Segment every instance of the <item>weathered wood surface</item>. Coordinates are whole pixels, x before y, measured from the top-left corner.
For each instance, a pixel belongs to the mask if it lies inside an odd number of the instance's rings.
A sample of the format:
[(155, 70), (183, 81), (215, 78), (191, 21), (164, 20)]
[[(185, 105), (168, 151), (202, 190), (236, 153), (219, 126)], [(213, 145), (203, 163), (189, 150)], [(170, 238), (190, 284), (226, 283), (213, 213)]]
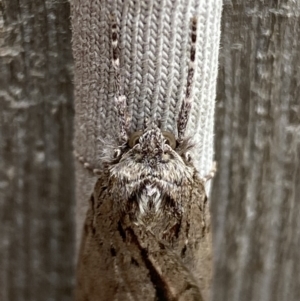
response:
[(71, 39), (69, 9), (68, 1), (36, 0), (6, 0), (0, 4), (0, 184), (0, 301), (21, 301), (71, 300), (73, 271), (74, 237), (73, 232), (74, 178), (72, 150), (73, 113), (72, 62), (70, 39)]
[(213, 296), (213, 301), (277, 301), (295, 301), (300, 299), (300, 134), (300, 1), (234, 1), (224, 1), (223, 14), (215, 130), (216, 159), (218, 163), (218, 171), (212, 190), (212, 203), (215, 231), (214, 235), (216, 262)]

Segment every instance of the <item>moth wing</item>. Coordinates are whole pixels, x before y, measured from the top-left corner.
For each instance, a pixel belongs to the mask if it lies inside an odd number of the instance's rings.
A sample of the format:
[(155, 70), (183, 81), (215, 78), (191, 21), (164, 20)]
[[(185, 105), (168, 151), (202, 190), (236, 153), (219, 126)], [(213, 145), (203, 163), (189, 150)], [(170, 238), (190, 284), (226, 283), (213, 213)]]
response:
[(204, 299), (208, 301), (212, 277), (212, 247), (211, 224), (211, 220), (209, 206), (205, 189), (204, 182), (199, 177), (195, 178), (192, 190), (190, 204), (190, 214), (188, 214), (190, 226), (189, 229), (189, 240), (187, 248), (190, 250), (192, 258), (191, 262), (186, 264), (190, 267), (198, 281)]
[(97, 182), (93, 193), (89, 201), (89, 207), (86, 218), (83, 233), (82, 242), (79, 255), (77, 269), (77, 282), (75, 294), (77, 301), (81, 301), (134, 300), (139, 300), (142, 295), (144, 301), (155, 301), (156, 290), (152, 284), (148, 269), (145, 265), (139, 248), (130, 234), (125, 232), (120, 223), (120, 219), (119, 212), (115, 211), (114, 200), (106, 184), (106, 179), (99, 178)]
[(172, 250), (162, 242), (158, 240), (156, 236), (148, 230), (142, 225), (136, 225), (130, 222), (129, 217), (125, 217), (126, 221), (124, 223), (124, 229), (130, 229), (140, 248), (145, 264), (150, 272), (152, 282), (156, 289), (156, 300), (167, 300), (190, 301), (201, 301), (203, 300), (196, 280), (184, 264), (180, 257)]

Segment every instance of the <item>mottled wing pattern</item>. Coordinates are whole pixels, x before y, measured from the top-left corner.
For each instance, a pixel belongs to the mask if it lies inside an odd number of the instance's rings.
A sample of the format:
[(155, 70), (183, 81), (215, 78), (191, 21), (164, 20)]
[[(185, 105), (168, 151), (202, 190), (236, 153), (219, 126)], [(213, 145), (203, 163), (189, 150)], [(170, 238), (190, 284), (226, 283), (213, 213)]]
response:
[[(195, 185), (181, 188), (186, 191), (181, 194), (191, 198), (183, 199), (184, 209), (184, 214), (176, 219), (170, 215), (169, 221), (166, 221), (167, 214), (151, 226), (143, 225), (137, 225), (131, 220), (129, 215), (120, 213), (109, 191), (108, 175), (104, 175), (98, 180), (93, 194), (90, 199), (90, 206), (87, 214), (78, 264), (77, 292), (76, 293), (77, 301), (116, 300), (168, 300), (189, 300), (198, 301), (202, 300), (200, 289), (205, 288), (205, 283), (201, 283), (201, 277), (203, 270), (202, 262), (200, 254), (206, 235), (208, 223), (205, 204), (206, 198), (202, 181), (195, 175)], [(156, 227), (163, 223), (165, 227)]]
[(107, 188), (107, 178), (104, 176), (99, 178), (93, 194), (90, 199), (90, 206), (88, 210), (83, 232), (83, 236), (77, 269), (76, 301), (125, 300), (141, 300), (141, 295), (145, 301), (155, 300), (156, 290), (152, 283), (148, 268), (145, 265), (143, 255), (139, 247), (135, 242), (135, 237), (124, 231), (120, 221), (119, 214), (115, 209), (115, 205), (111, 195), (109, 195)]

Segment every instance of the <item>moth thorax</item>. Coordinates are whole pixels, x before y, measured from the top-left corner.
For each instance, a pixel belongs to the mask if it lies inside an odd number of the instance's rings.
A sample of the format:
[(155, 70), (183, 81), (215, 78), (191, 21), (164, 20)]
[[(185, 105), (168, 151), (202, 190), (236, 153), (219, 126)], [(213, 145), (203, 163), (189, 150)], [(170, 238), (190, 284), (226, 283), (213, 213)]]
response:
[(138, 204), (140, 213), (142, 215), (152, 212), (156, 212), (160, 209), (162, 201), (162, 194), (160, 189), (154, 184), (146, 184), (145, 186), (140, 192), (137, 197)]

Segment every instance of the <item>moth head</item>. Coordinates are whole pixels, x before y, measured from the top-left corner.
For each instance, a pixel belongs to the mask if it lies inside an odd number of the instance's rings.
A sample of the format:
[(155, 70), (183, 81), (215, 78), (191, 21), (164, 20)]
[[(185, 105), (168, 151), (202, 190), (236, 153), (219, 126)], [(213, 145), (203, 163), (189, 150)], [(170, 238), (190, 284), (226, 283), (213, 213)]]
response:
[(138, 131), (131, 134), (125, 146), (119, 151), (115, 151), (118, 156), (110, 166), (110, 172), (113, 177), (126, 183), (129, 183), (143, 179), (150, 178), (156, 179), (171, 183), (176, 182), (180, 183), (183, 178), (191, 177), (194, 169), (190, 159), (189, 151), (192, 146), (189, 142), (177, 140), (173, 133), (160, 130), (157, 125), (153, 123), (147, 127), (144, 131)]
[[(157, 164), (161, 166), (167, 163), (172, 160), (186, 160), (187, 156), (183, 155), (183, 152), (178, 152), (180, 148), (181, 142), (177, 140), (174, 134), (170, 132), (160, 130), (154, 123), (149, 126), (143, 131), (138, 131), (131, 134), (128, 140), (127, 144), (129, 148), (128, 152), (136, 162), (139, 162), (149, 166), (155, 168)], [(178, 157), (182, 157), (181, 159)]]
[(168, 145), (173, 149), (177, 148), (176, 147), (177, 142), (175, 137), (173, 133), (165, 131), (160, 132), (157, 127), (154, 126), (153, 128), (148, 131), (145, 132), (141, 131), (134, 132), (130, 137), (128, 143), (129, 147), (132, 148), (136, 145), (140, 144), (145, 148), (149, 148), (148, 142), (151, 142), (151, 144), (155, 145), (156, 143), (159, 148), (164, 142)]
[(132, 151), (135, 155), (135, 159), (138, 161), (153, 167), (159, 163), (166, 163), (170, 159), (172, 152), (176, 147), (177, 143), (176, 139), (173, 133), (160, 130), (155, 124), (153, 124), (144, 130), (146, 131), (138, 131), (131, 134), (128, 141), (128, 145)]

